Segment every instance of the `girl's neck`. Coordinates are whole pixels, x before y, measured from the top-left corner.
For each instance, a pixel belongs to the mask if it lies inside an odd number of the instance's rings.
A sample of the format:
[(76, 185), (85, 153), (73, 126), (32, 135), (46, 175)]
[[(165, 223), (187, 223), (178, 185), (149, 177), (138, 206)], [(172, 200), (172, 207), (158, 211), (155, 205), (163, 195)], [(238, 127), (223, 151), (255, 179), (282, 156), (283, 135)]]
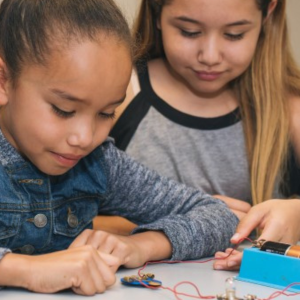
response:
[(238, 102), (232, 90), (227, 86), (215, 93), (206, 94), (194, 91), (175, 73), (172, 70), (163, 59), (151, 60), (148, 65), (151, 84), (157, 95), (174, 108), (180, 111), (194, 116), (203, 117), (218, 117), (227, 114), (232, 111), (238, 106)]

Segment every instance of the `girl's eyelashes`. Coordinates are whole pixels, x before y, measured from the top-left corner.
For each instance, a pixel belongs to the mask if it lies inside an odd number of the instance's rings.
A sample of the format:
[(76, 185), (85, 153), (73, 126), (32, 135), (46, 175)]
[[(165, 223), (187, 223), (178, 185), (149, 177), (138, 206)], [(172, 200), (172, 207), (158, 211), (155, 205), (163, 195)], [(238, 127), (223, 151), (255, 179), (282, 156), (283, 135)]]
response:
[(56, 106), (52, 104), (52, 106), (51, 104), (53, 110), (59, 117), (66, 118), (72, 117), (75, 113), (75, 111), (68, 112), (60, 109)]
[(237, 34), (233, 34), (227, 33), (225, 35), (226, 38), (233, 41), (240, 40), (244, 37), (244, 33)]
[[(200, 31), (188, 31), (181, 29), (180, 28), (181, 35), (188, 38), (193, 38), (197, 37), (203, 33)], [(244, 37), (244, 33), (237, 34), (225, 33), (224, 36), (228, 39), (233, 41), (240, 40)]]
[(196, 37), (202, 33), (199, 31), (194, 32), (192, 31), (188, 31), (181, 29), (180, 28), (181, 34), (182, 36), (190, 38)]
[[(62, 110), (56, 106), (52, 104), (53, 105), (51, 105), (54, 112), (60, 117), (65, 118), (69, 118), (75, 115), (76, 112), (74, 111), (69, 112)], [(104, 119), (114, 119), (116, 115), (115, 112), (111, 113), (108, 113), (102, 112), (98, 114), (99, 116), (100, 117)]]
[(103, 112), (99, 113), (99, 115), (101, 118), (108, 119), (114, 119), (116, 115), (115, 112), (111, 113), (106, 113)]

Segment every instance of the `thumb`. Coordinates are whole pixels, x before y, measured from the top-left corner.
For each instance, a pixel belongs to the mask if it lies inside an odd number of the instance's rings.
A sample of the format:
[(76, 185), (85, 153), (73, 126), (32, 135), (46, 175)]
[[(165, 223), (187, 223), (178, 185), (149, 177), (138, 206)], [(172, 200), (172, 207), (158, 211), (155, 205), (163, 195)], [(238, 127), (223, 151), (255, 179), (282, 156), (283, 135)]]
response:
[(252, 208), (246, 216), (242, 219), (237, 227), (236, 232), (232, 237), (231, 240), (232, 243), (235, 244), (239, 243), (244, 239), (249, 236), (252, 231), (258, 226), (260, 225), (263, 219), (263, 214), (255, 209)]
[(101, 252), (98, 249), (98, 252), (100, 256), (111, 269), (116, 271), (121, 264), (120, 259), (117, 257), (110, 254), (105, 253)]

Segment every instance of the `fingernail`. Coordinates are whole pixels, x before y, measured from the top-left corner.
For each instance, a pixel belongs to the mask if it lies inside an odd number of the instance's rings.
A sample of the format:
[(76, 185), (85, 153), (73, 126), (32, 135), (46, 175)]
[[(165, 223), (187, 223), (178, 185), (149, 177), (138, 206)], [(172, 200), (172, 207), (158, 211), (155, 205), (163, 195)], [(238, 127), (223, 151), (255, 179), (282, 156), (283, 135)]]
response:
[(239, 233), (235, 233), (232, 237), (231, 240), (240, 240), (240, 234)]
[(227, 265), (229, 266), (227, 267), (232, 267), (237, 266), (237, 263), (234, 261), (229, 261)]
[(216, 270), (223, 270), (224, 269), (222, 265), (215, 265), (214, 268)]

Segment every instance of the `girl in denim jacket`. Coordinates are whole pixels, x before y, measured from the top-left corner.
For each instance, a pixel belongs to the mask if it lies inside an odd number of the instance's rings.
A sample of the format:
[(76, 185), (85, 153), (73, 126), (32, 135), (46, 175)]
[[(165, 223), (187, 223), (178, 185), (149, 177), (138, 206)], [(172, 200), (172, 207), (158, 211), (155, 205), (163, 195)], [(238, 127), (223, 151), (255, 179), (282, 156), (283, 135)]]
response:
[[(112, 125), (115, 109), (124, 99), (131, 72), (132, 58), (132, 48), (129, 30), (121, 14), (111, 0), (3, 0), (0, 11), (0, 103), (1, 107), (0, 132), (0, 286), (23, 287), (35, 292), (52, 293), (70, 287), (77, 294), (90, 295), (103, 292), (115, 282), (115, 273), (119, 266), (135, 268), (150, 260), (170, 259), (174, 260), (193, 259), (211, 255), (226, 248), (238, 222), (237, 218), (224, 203), (196, 190), (163, 178), (139, 164), (117, 149), (107, 137)], [(106, 215), (119, 215), (139, 224), (130, 236), (119, 236), (100, 231), (91, 231), (93, 218), (99, 213)]]

